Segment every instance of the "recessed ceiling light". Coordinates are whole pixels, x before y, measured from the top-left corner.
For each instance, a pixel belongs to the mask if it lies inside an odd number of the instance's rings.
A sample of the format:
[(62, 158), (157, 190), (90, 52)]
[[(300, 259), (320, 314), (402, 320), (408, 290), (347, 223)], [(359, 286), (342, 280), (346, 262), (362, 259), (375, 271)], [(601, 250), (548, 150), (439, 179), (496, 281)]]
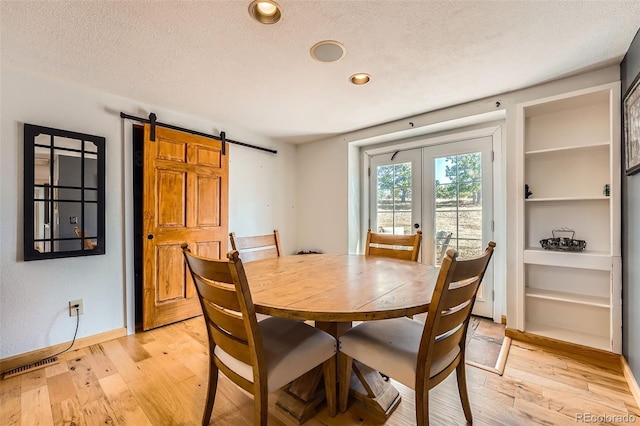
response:
[(346, 53), (346, 49), (342, 43), (332, 40), (325, 40), (317, 43), (312, 46), (310, 50), (310, 54), (312, 58), (320, 62), (324, 62), (326, 63), (338, 61), (344, 57)]
[(281, 19), (281, 9), (279, 5), (274, 1), (270, 0), (253, 0), (249, 6), (249, 14), (255, 19), (259, 22), (265, 24), (273, 24), (277, 22)]
[(357, 73), (350, 76), (349, 81), (354, 84), (357, 85), (363, 85), (369, 82), (371, 78), (370, 74), (364, 73)]

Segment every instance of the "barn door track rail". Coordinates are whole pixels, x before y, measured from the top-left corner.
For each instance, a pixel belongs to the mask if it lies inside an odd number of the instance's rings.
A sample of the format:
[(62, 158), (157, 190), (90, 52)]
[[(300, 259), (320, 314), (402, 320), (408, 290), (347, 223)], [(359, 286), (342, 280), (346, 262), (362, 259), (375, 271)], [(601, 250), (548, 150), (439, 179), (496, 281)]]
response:
[(184, 132), (212, 139), (218, 140), (222, 142), (222, 154), (226, 155), (226, 143), (229, 143), (268, 152), (273, 154), (277, 154), (277, 150), (246, 143), (229, 139), (226, 138), (225, 132), (220, 132), (220, 136), (216, 136), (185, 128), (157, 121), (157, 117), (155, 113), (151, 113), (148, 118), (136, 117), (120, 111), (120, 117), (124, 119), (129, 119), (143, 123), (150, 124), (150, 137), (151, 141), (155, 141), (155, 130), (157, 126)]

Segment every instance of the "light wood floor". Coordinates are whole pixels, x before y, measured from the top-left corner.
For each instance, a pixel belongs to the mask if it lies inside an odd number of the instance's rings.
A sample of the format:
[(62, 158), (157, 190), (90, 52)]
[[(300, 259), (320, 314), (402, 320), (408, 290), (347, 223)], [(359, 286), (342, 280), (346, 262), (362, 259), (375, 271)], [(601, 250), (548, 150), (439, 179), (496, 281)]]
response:
[[(122, 338), (64, 354), (61, 363), (5, 380), (0, 380), (0, 425), (199, 425), (206, 393), (207, 361), (206, 331), (200, 317), (148, 332)], [(576, 414), (588, 413), (594, 416), (609, 416), (604, 424), (622, 424), (625, 416), (633, 416), (639, 422), (640, 413), (621, 372), (593, 366), (545, 351), (538, 347), (513, 341), (503, 377), (467, 365), (470, 396), (475, 425), (576, 425)], [(210, 425), (252, 425), (252, 398), (222, 376)], [(454, 374), (430, 393), (431, 423), (435, 425), (465, 425)], [(351, 406), (348, 412), (330, 419), (323, 408), (306, 425), (371, 425), (380, 423), (361, 416), (356, 407)], [(415, 425), (413, 392), (397, 383), (403, 399), (386, 425)], [(289, 425), (294, 424), (275, 408), (272, 394), (269, 425)]]

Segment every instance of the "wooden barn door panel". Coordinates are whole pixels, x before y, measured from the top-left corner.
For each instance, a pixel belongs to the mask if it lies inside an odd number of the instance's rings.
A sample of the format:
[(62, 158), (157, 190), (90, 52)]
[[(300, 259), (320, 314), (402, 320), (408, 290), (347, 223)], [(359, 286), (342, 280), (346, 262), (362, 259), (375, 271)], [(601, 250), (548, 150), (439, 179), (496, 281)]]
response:
[(150, 125), (145, 125), (144, 137), (143, 254), (143, 328), (146, 330), (202, 314), (191, 277), (187, 272), (181, 252), (181, 244), (186, 242), (194, 253), (207, 257), (219, 258), (226, 252), (228, 229), (228, 155), (222, 155), (222, 142), (160, 127), (156, 127), (156, 141), (150, 141)]

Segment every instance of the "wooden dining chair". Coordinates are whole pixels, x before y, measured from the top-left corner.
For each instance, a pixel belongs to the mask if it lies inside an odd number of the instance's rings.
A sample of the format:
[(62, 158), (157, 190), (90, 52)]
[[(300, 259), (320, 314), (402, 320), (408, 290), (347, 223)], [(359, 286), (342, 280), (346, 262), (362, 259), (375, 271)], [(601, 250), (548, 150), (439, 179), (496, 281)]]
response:
[(467, 422), (472, 422), (472, 414), (468, 396), (465, 371), (465, 343), (468, 324), (475, 298), (495, 246), (495, 242), (490, 242), (483, 255), (458, 261), (458, 253), (452, 249), (448, 250), (441, 266), (425, 323), (405, 318), (364, 322), (352, 328), (339, 338), (339, 408), (341, 412), (346, 412), (352, 368), (357, 369), (352, 361), (356, 360), (414, 389), (415, 393), (416, 425), (429, 425), (429, 391), (456, 370), (459, 394)]
[(416, 261), (418, 260), (422, 236), (422, 233), (419, 229), (414, 235), (399, 235), (380, 233), (373, 233), (369, 228), (367, 235), (365, 250), (365, 256), (377, 256)]
[(437, 232), (435, 236), (436, 254), (436, 265), (439, 265), (442, 261), (447, 250), (452, 236), (452, 231), (444, 231), (442, 230)]
[(216, 395), (219, 370), (237, 385), (254, 396), (254, 425), (266, 426), (268, 415), (268, 394), (282, 387), (322, 363), (325, 380), (326, 395), (329, 415), (336, 416), (336, 341), (332, 336), (303, 322), (274, 317), (258, 322), (243, 265), (236, 250), (227, 254), (228, 260), (208, 259), (192, 254), (187, 245), (182, 244), (183, 253), (197, 290), (207, 328), (209, 341), (209, 375), (207, 395), (202, 424), (207, 425), (210, 420)]
[(282, 252), (279, 234), (277, 229), (271, 234), (253, 236), (237, 237), (233, 231), (229, 235), (232, 248), (240, 253), (240, 256), (245, 263), (251, 261), (282, 256)]
[[(229, 234), (232, 250), (238, 251), (244, 263), (270, 258), (274, 258), (282, 256), (281, 244), (279, 236), (279, 232), (276, 228), (272, 234), (253, 236), (237, 237), (233, 231)], [(271, 316), (258, 313), (257, 316), (259, 322)]]

